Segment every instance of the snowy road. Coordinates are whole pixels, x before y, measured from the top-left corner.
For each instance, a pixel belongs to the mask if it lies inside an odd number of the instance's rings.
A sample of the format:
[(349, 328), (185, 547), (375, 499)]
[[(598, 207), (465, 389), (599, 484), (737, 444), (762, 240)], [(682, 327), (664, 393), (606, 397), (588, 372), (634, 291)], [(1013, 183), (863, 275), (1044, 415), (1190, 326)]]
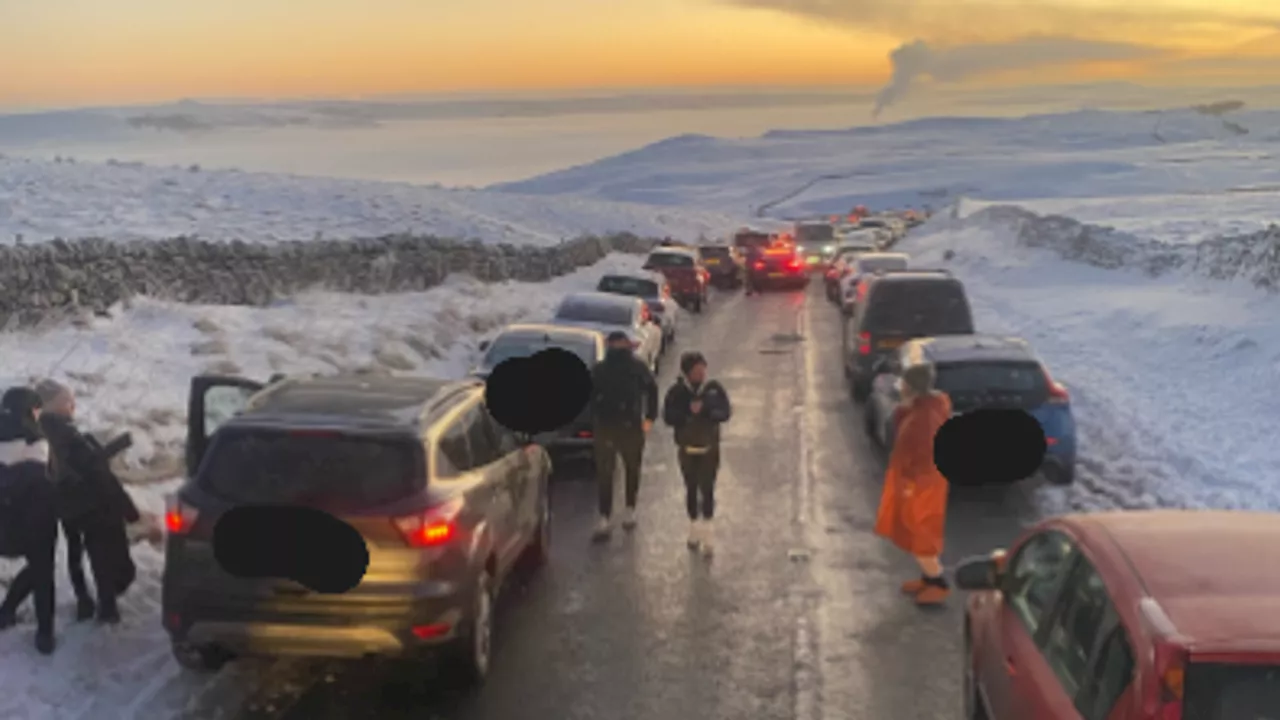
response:
[[(900, 596), (896, 587), (914, 568), (871, 534), (883, 460), (867, 443), (839, 372), (837, 315), (814, 286), (808, 294), (721, 295), (705, 316), (689, 318), (676, 349), (701, 348), (735, 400), (736, 416), (727, 432), (721, 486), (718, 554), (709, 565), (685, 551), (682, 493), (669, 431), (656, 429), (647, 453), (640, 529), (601, 548), (587, 542), (595, 499), (590, 481), (570, 475), (555, 486), (556, 534), (553, 563), (531, 587), (511, 592), (499, 628), (497, 659), (489, 686), (476, 698), (460, 699), (411, 686), (414, 676), (371, 663), (342, 666), (255, 665), (213, 682), (178, 717), (372, 718), (377, 717), (628, 719), (710, 718), (934, 720), (959, 716), (961, 594), (942, 612), (921, 611)], [(965, 498), (954, 504), (947, 561), (1006, 542), (1033, 513), (1024, 492), (1001, 498)], [(672, 382), (674, 362), (667, 362), (661, 381)], [(249, 680), (275, 695), (247, 688)]]

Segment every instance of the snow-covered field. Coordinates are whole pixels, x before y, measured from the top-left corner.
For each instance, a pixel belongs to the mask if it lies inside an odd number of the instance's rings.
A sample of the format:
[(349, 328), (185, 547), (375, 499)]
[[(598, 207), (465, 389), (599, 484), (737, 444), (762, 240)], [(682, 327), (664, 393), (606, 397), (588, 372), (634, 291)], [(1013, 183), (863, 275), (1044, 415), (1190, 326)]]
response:
[[(178, 305), (144, 300), (83, 328), (65, 327), (40, 334), (0, 333), (3, 385), (49, 375), (68, 381), (80, 398), (80, 425), (87, 430), (109, 434), (130, 429), (137, 445), (128, 452), (130, 491), (142, 510), (160, 513), (181, 455), (188, 380), (194, 375), (209, 372), (265, 379), (275, 372), (294, 374), (356, 370), (461, 377), (476, 359), (478, 338), (515, 319), (548, 317), (564, 293), (593, 287), (601, 273), (638, 268), (639, 258), (613, 255), (594, 266), (544, 284), (484, 284), (455, 275), (443, 286), (421, 293), (358, 298), (327, 293), (301, 295), (286, 305), (267, 309)], [(33, 622), (29, 602), (20, 627), (0, 634), (0, 718), (118, 718), (145, 709), (150, 717), (166, 717), (186, 705), (200, 702), (201, 692), (230, 692), (227, 680), (201, 685), (177, 677), (159, 621), (159, 577), (162, 555), (144, 542), (133, 550), (140, 567), (139, 581), (126, 597), (123, 625), (106, 630), (70, 623), (73, 606), (62, 566), (59, 570), (59, 650), (50, 660), (39, 659), (32, 644)], [(5, 584), (16, 569), (16, 564), (0, 559), (0, 584)]]
[(518, 244), (552, 244), (585, 234), (629, 231), (645, 237), (673, 236), (693, 240), (700, 235), (720, 233), (735, 221), (717, 212), (646, 207), (626, 202), (517, 196), (405, 184), (118, 163), (61, 162), (0, 156), (0, 243), (45, 241), (56, 237), (157, 238), (190, 235), (213, 241), (238, 240), (251, 241), (312, 240), (319, 234), (331, 239), (410, 233)]
[[(65, 236), (152, 237), (192, 232), (211, 239), (301, 239), (413, 231), (514, 242), (550, 242), (586, 232), (630, 230), (643, 234), (722, 236), (759, 209), (776, 217), (845, 211), (853, 205), (951, 207), (903, 242), (919, 265), (950, 267), (968, 285), (981, 330), (1027, 336), (1071, 392), (1081, 436), (1080, 480), (1073, 489), (1044, 489), (1038, 496), (1045, 510), (1159, 506), (1280, 508), (1280, 449), (1267, 436), (1280, 415), (1270, 396), (1280, 377), (1280, 298), (1257, 286), (1280, 261), (1280, 241), (1259, 232), (1280, 218), (1280, 113), (1259, 110), (1216, 117), (1188, 110), (1159, 113), (1082, 112), (1022, 119), (939, 119), (845, 131), (781, 132), (746, 141), (684, 135), (613, 158), (484, 192), (246, 173), (0, 159), (0, 242)], [(83, 397), (84, 427), (105, 432), (129, 428), (140, 441), (128, 457), (140, 503), (154, 512), (180, 455), (187, 380), (200, 371), (254, 375), (340, 368), (456, 374), (465, 370), (479, 334), (518, 317), (543, 315), (559, 295), (632, 258), (608, 258), (600, 265), (548, 284), (485, 286), (459, 279), (424, 294), (362, 298), (313, 293), (269, 309), (176, 306), (143, 300), (87, 327), (48, 330), (40, 334), (0, 334), (0, 371), (8, 381), (51, 374), (69, 380)], [(0, 636), (0, 717), (166, 717), (253, 677), (254, 668), (232, 670), (232, 680), (197, 681), (177, 677), (156, 620), (158, 554), (143, 544), (136, 552), (144, 569), (124, 626), (104, 632), (62, 624), (63, 650), (50, 660), (35, 659), (28, 625)], [(1091, 230), (1083, 252), (1077, 223), (1027, 213), (1064, 215), (1113, 228)], [(1180, 266), (1155, 277), (1143, 272), (1153, 258), (1180, 260)], [(1076, 259), (1101, 252), (1121, 266), (1104, 270)]]

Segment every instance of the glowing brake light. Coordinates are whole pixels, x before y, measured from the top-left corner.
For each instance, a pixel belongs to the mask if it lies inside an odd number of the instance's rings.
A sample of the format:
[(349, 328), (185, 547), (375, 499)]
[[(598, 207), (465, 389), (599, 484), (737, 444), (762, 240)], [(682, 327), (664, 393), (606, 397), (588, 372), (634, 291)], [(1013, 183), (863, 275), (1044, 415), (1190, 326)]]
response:
[(787, 264), (787, 268), (790, 270), (798, 270), (802, 269), (803, 265), (801, 261), (796, 258), (792, 258)]
[(439, 546), (449, 543), (457, 534), (457, 518), (463, 507), (463, 501), (458, 499), (413, 515), (397, 518), (393, 522), (409, 546), (422, 548)]
[(858, 336), (858, 353), (861, 355), (869, 355), (871, 352), (871, 334), (868, 332), (861, 332)]
[(757, 270), (761, 270), (765, 269), (766, 264), (762, 261), (756, 261), (753, 267)]
[(175, 496), (166, 497), (165, 525), (167, 532), (171, 535), (185, 535), (189, 533), (200, 515), (197, 510), (183, 503)]

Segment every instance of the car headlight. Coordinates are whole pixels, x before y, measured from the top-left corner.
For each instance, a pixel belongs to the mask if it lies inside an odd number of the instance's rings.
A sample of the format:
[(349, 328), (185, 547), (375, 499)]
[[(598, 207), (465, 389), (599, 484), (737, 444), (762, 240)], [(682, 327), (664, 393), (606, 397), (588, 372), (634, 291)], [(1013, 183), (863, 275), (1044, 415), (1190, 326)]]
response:
[(833, 253), (836, 249), (834, 245), (828, 245), (824, 246), (823, 251), (827, 253)]

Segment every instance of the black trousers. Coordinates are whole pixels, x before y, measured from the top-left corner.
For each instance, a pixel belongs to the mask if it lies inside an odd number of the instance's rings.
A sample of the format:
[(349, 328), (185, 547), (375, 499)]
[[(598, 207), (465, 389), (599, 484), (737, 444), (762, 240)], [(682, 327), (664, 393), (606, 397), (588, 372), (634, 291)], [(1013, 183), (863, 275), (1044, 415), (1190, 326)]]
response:
[(0, 604), (0, 616), (12, 616), (28, 596), (34, 595), (35, 610), (38, 633), (52, 635), (54, 627), (56, 544), (56, 531), (47, 542), (39, 543), (23, 556), (26, 564), (13, 579), (3, 600)]
[(678, 452), (678, 460), (686, 488), (686, 500), (688, 517), (692, 520), (713, 518), (715, 507), (715, 488), (720, 460), (719, 448), (712, 448), (704, 453), (690, 453), (681, 447)]
[(622, 458), (625, 480), (625, 504), (629, 509), (636, 506), (640, 482), (643, 453), (646, 439), (642, 428), (622, 425), (608, 426), (597, 425), (594, 429), (594, 453), (598, 486), (599, 510), (601, 516), (607, 518), (612, 516), (614, 496), (614, 479), (618, 457)]
[(131, 557), (127, 534), (123, 521), (110, 515), (94, 513), (72, 521), (64, 520), (62, 524), (68, 547), (68, 569), (78, 599), (89, 598), (83, 567), (83, 556), (87, 552), (93, 573), (99, 608), (115, 609), (117, 598), (124, 593), (136, 578), (136, 567)]

